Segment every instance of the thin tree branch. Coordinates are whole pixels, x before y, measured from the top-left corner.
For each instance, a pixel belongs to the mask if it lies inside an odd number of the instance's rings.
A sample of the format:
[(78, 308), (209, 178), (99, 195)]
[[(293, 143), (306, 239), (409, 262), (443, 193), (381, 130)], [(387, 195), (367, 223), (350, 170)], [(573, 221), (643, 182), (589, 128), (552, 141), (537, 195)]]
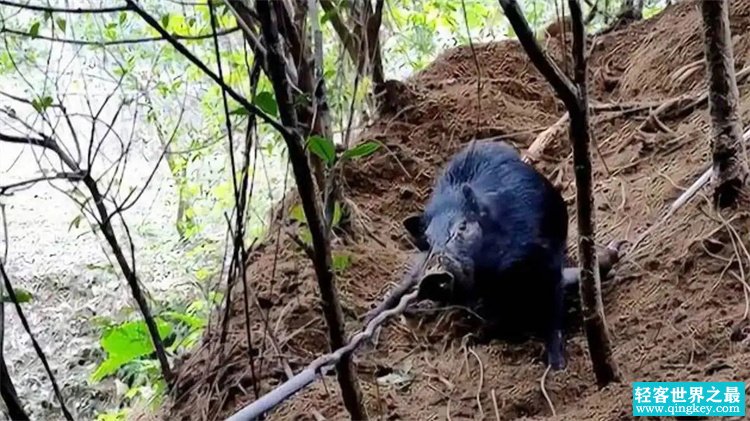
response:
[(320, 4), (323, 9), (336, 33), (337, 33), (345, 49), (348, 53), (353, 63), (359, 63), (359, 52), (355, 43), (355, 39), (353, 33), (346, 25), (332, 0), (319, 0)]
[(602, 302), (598, 259), (595, 247), (595, 208), (592, 190), (593, 182), (590, 151), (591, 135), (589, 124), (589, 110), (587, 90), (587, 66), (585, 54), (585, 27), (581, 7), (578, 0), (568, 0), (571, 17), (573, 34), (573, 47), (574, 75), (578, 96), (577, 100), (578, 108), (569, 108), (570, 124), (570, 136), (573, 149), (573, 159), (576, 184), (576, 197), (578, 236), (578, 248), (580, 273), (579, 292), (581, 299), (582, 312), (589, 352), (597, 383), (601, 388), (612, 382), (621, 382), (622, 376), (614, 358)]
[(4, 262), (0, 261), (0, 276), (2, 276), (4, 285), (7, 293), (14, 305), (19, 318), (32, 343), (34, 350), (42, 363), (51, 383), (55, 396), (59, 403), (64, 416), (69, 421), (73, 421), (73, 418), (66, 406), (60, 389), (46, 357), (39, 344), (31, 331), (28, 321), (25, 316), (22, 308), (19, 303), (11, 282), (9, 277), (6, 271)]
[[(371, 62), (374, 87), (374, 91), (377, 95), (385, 80), (382, 58), (380, 37), (379, 35), (382, 22), (382, 17), (385, 0), (377, 0), (374, 13), (368, 21), (368, 29), (366, 33), (368, 46), (368, 58)], [(367, 5), (369, 8), (369, 0)]]
[(576, 108), (578, 105), (576, 88), (569, 79), (562, 71), (547, 55), (541, 48), (534, 37), (533, 32), (529, 26), (516, 0), (498, 0), (514, 30), (518, 39), (532, 62), (539, 71), (549, 82), (560, 98), (568, 108)]
[(63, 151), (60, 148), (56, 141), (50, 137), (45, 135), (42, 133), (38, 133), (40, 138), (16, 136), (0, 132), (0, 141), (18, 144), (25, 144), (42, 147), (55, 152), (62, 161), (71, 169), (75, 171), (80, 171), (79, 165), (68, 155)]
[(104, 197), (100, 192), (96, 182), (87, 171), (82, 171), (76, 162), (61, 150), (55, 140), (42, 134), (43, 138), (19, 137), (0, 133), (0, 141), (38, 146), (54, 151), (61, 160), (72, 170), (76, 171), (82, 176), (81, 180), (85, 184), (91, 195), (100, 218), (98, 222), (105, 238), (109, 244), (123, 273), (142, 314), (154, 344), (157, 357), (160, 363), (163, 375), (167, 384), (171, 385), (172, 376), (165, 350), (149, 308), (138, 282), (134, 267), (129, 265), (115, 235), (111, 221), (111, 217), (104, 204)]
[[(251, 370), (253, 391), (257, 400), (260, 393), (256, 374), (249, 312), (248, 288), (245, 273), (245, 261), (241, 258), (247, 254), (244, 245), (244, 232), (243, 228), (244, 212), (244, 201), (243, 197), (246, 192), (240, 191), (238, 186), (232, 123), (227, 98), (226, 90), (222, 88), (222, 98), (228, 138), (233, 190), (235, 201), (236, 229), (233, 239), (233, 253), (227, 280), (228, 284), (227, 295), (231, 297), (231, 287), (241, 275), (243, 281), (244, 291), (244, 311), (246, 330), (246, 339), (248, 343), (248, 356)], [(223, 72), (218, 37), (214, 37), (214, 46), (217, 62), (218, 75), (223, 81)], [(209, 2), (209, 11), (212, 30), (216, 32), (217, 23), (213, 4)], [(225, 317), (226, 322), (229, 318), (231, 305), (228, 305)], [(222, 331), (222, 342), (223, 344), (227, 330)], [(228, 227), (231, 231), (231, 221), (227, 218)], [(252, 117), (249, 126), (253, 126)], [(243, 172), (247, 174), (247, 165)], [(244, 163), (249, 166), (249, 160)]]
[(135, 270), (135, 267), (131, 267), (127, 260), (114, 232), (109, 213), (104, 204), (104, 198), (101, 194), (95, 181), (89, 174), (86, 174), (82, 180), (88, 189), (91, 195), (100, 218), (99, 224), (103, 235), (109, 244), (124, 276), (131, 290), (131, 292), (142, 314), (153, 343), (161, 368), (162, 374), (167, 384), (171, 387), (173, 378), (163, 343), (143, 292), (140, 287)]
[[(334, 282), (334, 274), (332, 268), (330, 241), (321, 216), (320, 207), (315, 190), (315, 186), (305, 154), (301, 137), (297, 130), (298, 122), (290, 91), (284, 72), (284, 66), (281, 42), (278, 37), (277, 23), (269, 0), (257, 0), (256, 5), (268, 51), (269, 77), (273, 84), (283, 125), (293, 129), (284, 137), (286, 142), (304, 212), (311, 233), (315, 257), (313, 264), (321, 293), (323, 311), (328, 328), (331, 349), (337, 349), (344, 345), (344, 326), (343, 315)], [(367, 419), (361, 400), (361, 394), (352, 362), (350, 358), (343, 358), (337, 365), (337, 375), (346, 407), (353, 419)]]
[(9, 190), (18, 189), (23, 187), (30, 186), (43, 181), (49, 181), (57, 179), (65, 179), (71, 181), (80, 181), (83, 176), (80, 172), (71, 173), (67, 172), (62, 172), (49, 176), (44, 176), (22, 181), (2, 186), (0, 186), (0, 196), (5, 195), (12, 195), (13, 193), (8, 193)]
[(0, 0), (0, 5), (10, 6), (22, 9), (36, 11), (54, 13), (88, 14), (92, 14), (120, 12), (130, 10), (126, 5), (121, 6), (94, 8), (83, 8), (79, 7), (73, 8), (66, 8), (46, 6), (39, 5), (35, 5), (4, 0)]
[[(163, 36), (126, 39), (93, 41), (62, 38), (58, 38), (39, 34), (35, 35), (22, 31), (4, 27), (0, 29), (0, 33), (5, 33), (13, 35), (35, 39), (40, 39), (49, 41), (75, 45), (100, 46), (128, 45), (152, 42), (168, 41), (168, 38)], [(182, 40), (203, 40), (219, 36), (223, 36), (232, 34), (240, 30), (240, 26), (223, 30), (216, 34), (192, 35), (184, 35), (174, 34), (170, 35), (175, 39)]]
[[(5, 360), (0, 349), (0, 394), (6, 406), (10, 420), (17, 421), (30, 421), (17, 394), (15, 387), (9, 374)], [(0, 303), (1, 308), (4, 303)]]

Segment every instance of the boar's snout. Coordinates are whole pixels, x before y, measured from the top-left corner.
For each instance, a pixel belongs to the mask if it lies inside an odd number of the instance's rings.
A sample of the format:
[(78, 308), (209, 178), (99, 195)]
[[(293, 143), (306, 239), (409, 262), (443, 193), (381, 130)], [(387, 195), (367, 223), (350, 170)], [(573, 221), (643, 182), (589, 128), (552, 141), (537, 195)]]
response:
[(443, 252), (433, 252), (427, 257), (419, 286), (419, 295), (421, 299), (427, 299), (439, 302), (450, 302), (455, 300), (457, 283), (461, 282), (463, 277), (467, 275), (460, 262)]
[(454, 282), (454, 277), (450, 272), (444, 271), (439, 271), (426, 274), (420, 283), (419, 292), (420, 297), (436, 301), (449, 301), (452, 295)]

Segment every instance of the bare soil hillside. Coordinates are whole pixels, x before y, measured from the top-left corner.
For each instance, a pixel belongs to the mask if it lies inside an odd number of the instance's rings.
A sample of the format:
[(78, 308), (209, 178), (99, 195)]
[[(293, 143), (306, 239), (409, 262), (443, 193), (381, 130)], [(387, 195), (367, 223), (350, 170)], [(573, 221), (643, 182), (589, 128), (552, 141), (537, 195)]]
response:
[[(617, 268), (616, 286), (604, 298), (617, 360), (629, 382), (597, 391), (582, 331), (570, 332), (568, 369), (548, 375), (545, 385), (559, 420), (630, 420), (630, 381), (750, 380), (750, 328), (739, 322), (748, 316), (748, 295), (744, 278), (750, 264), (748, 251), (750, 219), (743, 210), (716, 214), (703, 193), (639, 246)], [(399, 221), (425, 203), (437, 172), (455, 151), (474, 137), (502, 136), (522, 150), (564, 114), (564, 108), (514, 40), (475, 46), (480, 78), (469, 46), (448, 50), (423, 71), (404, 81), (404, 91), (392, 96), (392, 110), (375, 121), (360, 138), (381, 140), (388, 148), (345, 169), (345, 195), (355, 207), (350, 226), (356, 235), (336, 238), (335, 253), (350, 253), (353, 265), (336, 278), (350, 334), (361, 326), (358, 316), (369, 310), (402, 275), (411, 252)], [(595, 191), (598, 243), (634, 238), (658, 219), (660, 212), (705, 170), (710, 159), (706, 101), (692, 101), (705, 91), (705, 77), (700, 10), (697, 1), (681, 1), (654, 18), (591, 39), (590, 98), (598, 107), (593, 110)], [(420, 321), (401, 319), (391, 321), (382, 332), (376, 349), (358, 353), (355, 359), (371, 418), (394, 420), (553, 418), (539, 385), (544, 369), (541, 342), (473, 344), (451, 328), (451, 319)], [(253, 305), (250, 309), (256, 361), (261, 348), (266, 358), (262, 367), (254, 367), (264, 393), (285, 380), (282, 360), (296, 372), (329, 349), (313, 271), (305, 256), (284, 233), (271, 238), (253, 254), (247, 271), (282, 352), (263, 339), (263, 321)], [(219, 420), (253, 400), (241, 285), (237, 286), (225, 352), (220, 356), (218, 328), (213, 327), (202, 348), (178, 365), (180, 396), (170, 402), (165, 419)], [(327, 377), (277, 408), (271, 419), (346, 419), (334, 377)], [(563, 190), (569, 206), (571, 221), (569, 254), (575, 259), (575, 208), (571, 150), (565, 128), (557, 133), (536, 165)], [(750, 0), (734, 0), (731, 9), (736, 65), (739, 70), (750, 64)], [(741, 80), (743, 123), (750, 120), (750, 86)], [(554, 39), (546, 45), (561, 65), (572, 63)], [(656, 111), (661, 103), (684, 95), (687, 99), (668, 109)], [(290, 225), (289, 211), (278, 212), (277, 224)], [(625, 111), (603, 105), (623, 102)]]

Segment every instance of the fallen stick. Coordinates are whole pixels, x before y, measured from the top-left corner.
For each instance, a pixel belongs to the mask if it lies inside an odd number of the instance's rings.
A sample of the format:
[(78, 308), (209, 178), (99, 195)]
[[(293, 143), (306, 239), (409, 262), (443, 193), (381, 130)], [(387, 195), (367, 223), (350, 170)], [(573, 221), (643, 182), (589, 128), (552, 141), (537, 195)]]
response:
[[(601, 103), (592, 101), (590, 105), (591, 110), (600, 112), (615, 111), (631, 113), (655, 108), (639, 128), (643, 129), (651, 124), (659, 124), (655, 121), (661, 115), (676, 108), (678, 113), (700, 106), (708, 99), (708, 92), (704, 90), (696, 95), (687, 94), (661, 101), (613, 103)], [(523, 158), (525, 162), (530, 163), (538, 161), (541, 154), (550, 142), (557, 136), (559, 132), (567, 128), (569, 117), (567, 111), (552, 125), (537, 135), (528, 148)], [(736, 77), (739, 84), (750, 75), (750, 65), (737, 72)]]
[(552, 125), (540, 133), (531, 144), (522, 158), (526, 163), (531, 163), (539, 160), (539, 157), (548, 144), (556, 137), (558, 133), (568, 127), (569, 114), (566, 112)]

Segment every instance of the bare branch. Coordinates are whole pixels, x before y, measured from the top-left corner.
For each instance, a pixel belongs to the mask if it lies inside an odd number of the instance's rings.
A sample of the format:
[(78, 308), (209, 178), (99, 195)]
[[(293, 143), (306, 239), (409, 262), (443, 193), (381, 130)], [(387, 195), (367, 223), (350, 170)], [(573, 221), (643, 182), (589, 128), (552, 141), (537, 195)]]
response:
[(746, 148), (742, 138), (742, 121), (740, 113), (740, 99), (735, 72), (735, 65), (729, 16), (729, 2), (725, 0), (702, 0), (701, 5), (703, 25), (704, 51), (707, 67), (709, 113), (711, 118), (711, 141), (713, 165), (714, 205), (720, 208), (728, 207), (736, 203), (740, 193), (746, 185), (750, 172)]
[[(9, 374), (5, 360), (0, 349), (0, 396), (5, 404), (11, 420), (24, 421), (30, 421), (17, 394), (15, 387)], [(0, 303), (1, 308), (4, 303)]]
[(614, 359), (601, 296), (599, 265), (595, 245), (595, 210), (592, 189), (593, 182), (591, 160), (589, 147), (590, 143), (589, 110), (587, 92), (587, 67), (585, 55), (585, 29), (581, 7), (578, 0), (568, 0), (571, 15), (573, 34), (573, 46), (574, 76), (577, 87), (577, 108), (569, 107), (570, 125), (570, 136), (573, 148), (573, 159), (576, 184), (576, 197), (578, 236), (578, 247), (580, 274), (579, 291), (581, 299), (582, 312), (588, 347), (597, 383), (601, 388), (612, 382), (621, 382), (622, 376)]
[(38, 133), (39, 138), (32, 137), (16, 136), (0, 132), (0, 141), (19, 144), (27, 144), (33, 146), (38, 146), (55, 152), (63, 162), (71, 169), (76, 171), (80, 171), (79, 165), (68, 155), (63, 151), (60, 148), (56, 141), (50, 137), (45, 135), (42, 133)]
[(524, 49), (532, 62), (539, 71), (549, 82), (560, 98), (568, 108), (573, 108), (578, 107), (576, 88), (569, 79), (562, 71), (547, 55), (541, 48), (537, 42), (516, 0), (498, 0), (517, 36)]
[(139, 284), (134, 267), (130, 266), (116, 237), (114, 231), (109, 213), (104, 204), (104, 198), (101, 194), (96, 183), (90, 174), (86, 174), (82, 180), (88, 189), (91, 195), (100, 218), (99, 224), (103, 235), (109, 244), (124, 276), (131, 290), (131, 292), (142, 314), (153, 343), (161, 368), (162, 374), (167, 384), (171, 386), (172, 382), (172, 373), (166, 355), (165, 349), (147, 302)]
[[(127, 45), (153, 42), (170, 41), (167, 37), (162, 36), (158, 37), (149, 37), (128, 39), (106, 40), (94, 41), (52, 37), (38, 34), (35, 35), (25, 32), (4, 27), (0, 29), (0, 33), (5, 33), (17, 36), (75, 45), (102, 46)], [(191, 35), (186, 35), (172, 34), (171, 37), (180, 40), (203, 40), (219, 36), (223, 36), (232, 34), (238, 31), (240, 27), (236, 27), (223, 30), (217, 34)]]
[(76, 162), (60, 149), (56, 141), (48, 136), (40, 133), (40, 138), (14, 136), (0, 133), (0, 141), (44, 147), (52, 151), (72, 170), (76, 171), (82, 176), (81, 180), (85, 184), (91, 195), (100, 218), (98, 222), (104, 236), (111, 248), (135, 299), (143, 316), (152, 339), (165, 381), (170, 385), (172, 378), (165, 350), (149, 308), (139, 284), (134, 267), (129, 265), (114, 233), (110, 215), (104, 204), (104, 198), (99, 189), (96, 182), (87, 171), (82, 171)]
[(4, 262), (0, 261), (0, 276), (2, 276), (5, 289), (15, 307), (18, 316), (22, 325), (29, 336), (33, 347), (43, 366), (49, 378), (55, 395), (59, 403), (64, 416), (69, 421), (73, 421), (73, 418), (66, 406), (60, 389), (46, 357), (39, 344), (31, 331), (28, 321), (25, 316), (21, 306), (16, 295), (9, 277), (6, 271)]
[(10, 6), (22, 9), (36, 11), (54, 13), (88, 14), (111, 13), (115, 12), (128, 11), (129, 9), (126, 5), (121, 6), (94, 8), (83, 8), (79, 7), (75, 8), (64, 8), (20, 3), (4, 0), (0, 0), (0, 5)]
[[(293, 129), (284, 137), (297, 184), (298, 191), (311, 234), (315, 255), (314, 266), (320, 290), (324, 315), (328, 329), (331, 349), (336, 349), (344, 345), (344, 325), (343, 316), (334, 282), (334, 275), (332, 267), (330, 243), (320, 209), (315, 187), (303, 147), (302, 139), (297, 130), (298, 122), (289, 87), (285, 76), (281, 41), (278, 37), (277, 23), (269, 0), (257, 0), (256, 5), (268, 51), (269, 76), (274, 86), (281, 118), (284, 125)], [(343, 358), (337, 366), (337, 374), (345, 404), (352, 418), (357, 419), (366, 419), (366, 413), (361, 402), (361, 396), (353, 365), (350, 358)]]
[(11, 195), (14, 193), (8, 191), (30, 186), (43, 181), (49, 181), (57, 179), (65, 179), (71, 181), (80, 181), (83, 176), (80, 172), (74, 173), (62, 172), (49, 176), (44, 176), (14, 183), (2, 186), (0, 186), (0, 196), (5, 195)]

